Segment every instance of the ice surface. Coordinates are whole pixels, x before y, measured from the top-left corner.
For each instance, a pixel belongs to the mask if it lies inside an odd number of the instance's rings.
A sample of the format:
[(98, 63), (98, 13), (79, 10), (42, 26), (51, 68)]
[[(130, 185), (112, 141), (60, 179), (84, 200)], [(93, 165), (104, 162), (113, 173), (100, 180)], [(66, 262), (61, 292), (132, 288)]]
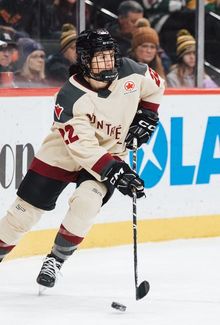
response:
[[(63, 275), (53, 289), (48, 289), (42, 296), (38, 296), (38, 286), (35, 281), (42, 264), (42, 256), (7, 261), (0, 264), (0, 324), (9, 325), (39, 325), (45, 324), (62, 325), (66, 324), (97, 325), (220, 325), (220, 238), (206, 239), (182, 240), (168, 242), (138, 244), (138, 259), (139, 283), (145, 280), (150, 281), (151, 289), (148, 295), (136, 303), (134, 296), (133, 249), (130, 245), (111, 248), (80, 250), (66, 262), (62, 269)], [(127, 305), (126, 312), (117, 311), (111, 308), (112, 300)]]

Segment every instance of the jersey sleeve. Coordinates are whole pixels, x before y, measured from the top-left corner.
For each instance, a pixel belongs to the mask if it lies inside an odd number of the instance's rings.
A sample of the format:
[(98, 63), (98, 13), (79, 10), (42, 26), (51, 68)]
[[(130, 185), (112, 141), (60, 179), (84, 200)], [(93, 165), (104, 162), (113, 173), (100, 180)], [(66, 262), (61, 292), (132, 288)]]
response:
[(155, 112), (157, 112), (161, 102), (164, 93), (165, 87), (165, 83), (164, 79), (161, 78), (158, 73), (149, 67), (148, 68), (142, 78), (141, 87), (141, 95), (140, 106), (143, 108), (149, 109)]

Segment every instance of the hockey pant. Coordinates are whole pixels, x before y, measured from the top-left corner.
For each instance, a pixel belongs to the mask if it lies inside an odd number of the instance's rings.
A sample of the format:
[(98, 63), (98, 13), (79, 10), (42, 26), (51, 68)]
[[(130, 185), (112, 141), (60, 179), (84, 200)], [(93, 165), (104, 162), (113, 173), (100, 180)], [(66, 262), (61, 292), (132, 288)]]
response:
[[(69, 208), (57, 234), (52, 250), (53, 254), (64, 260), (70, 256), (84, 238), (94, 223), (96, 215), (97, 215), (102, 205), (105, 196), (107, 192), (106, 185), (95, 180), (86, 180), (79, 185), (72, 196), (69, 200)], [(0, 220), (0, 260), (13, 249), (24, 234), (30, 230), (39, 220), (45, 210), (36, 207), (19, 197), (18, 196), (7, 212), (6, 216)]]

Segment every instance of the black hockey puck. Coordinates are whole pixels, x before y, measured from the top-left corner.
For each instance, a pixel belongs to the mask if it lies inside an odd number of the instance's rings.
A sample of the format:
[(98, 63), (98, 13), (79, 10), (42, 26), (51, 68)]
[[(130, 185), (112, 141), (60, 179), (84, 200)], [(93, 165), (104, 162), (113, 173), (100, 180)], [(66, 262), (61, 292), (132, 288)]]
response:
[(112, 302), (111, 307), (120, 311), (126, 311), (126, 306), (120, 303), (116, 302)]

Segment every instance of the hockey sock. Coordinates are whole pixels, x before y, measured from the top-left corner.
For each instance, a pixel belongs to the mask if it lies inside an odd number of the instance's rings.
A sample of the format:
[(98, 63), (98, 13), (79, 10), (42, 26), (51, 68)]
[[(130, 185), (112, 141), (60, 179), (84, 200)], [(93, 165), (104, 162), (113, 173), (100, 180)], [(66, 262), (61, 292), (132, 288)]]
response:
[(14, 245), (9, 245), (4, 242), (0, 240), (0, 263), (6, 255), (16, 246)]
[(56, 236), (53, 247), (52, 248), (51, 254), (48, 255), (54, 257), (59, 261), (60, 262), (61, 262), (65, 261), (68, 257), (72, 255), (84, 238), (82, 237), (77, 236), (71, 233), (62, 225), (61, 225), (59, 230)]

